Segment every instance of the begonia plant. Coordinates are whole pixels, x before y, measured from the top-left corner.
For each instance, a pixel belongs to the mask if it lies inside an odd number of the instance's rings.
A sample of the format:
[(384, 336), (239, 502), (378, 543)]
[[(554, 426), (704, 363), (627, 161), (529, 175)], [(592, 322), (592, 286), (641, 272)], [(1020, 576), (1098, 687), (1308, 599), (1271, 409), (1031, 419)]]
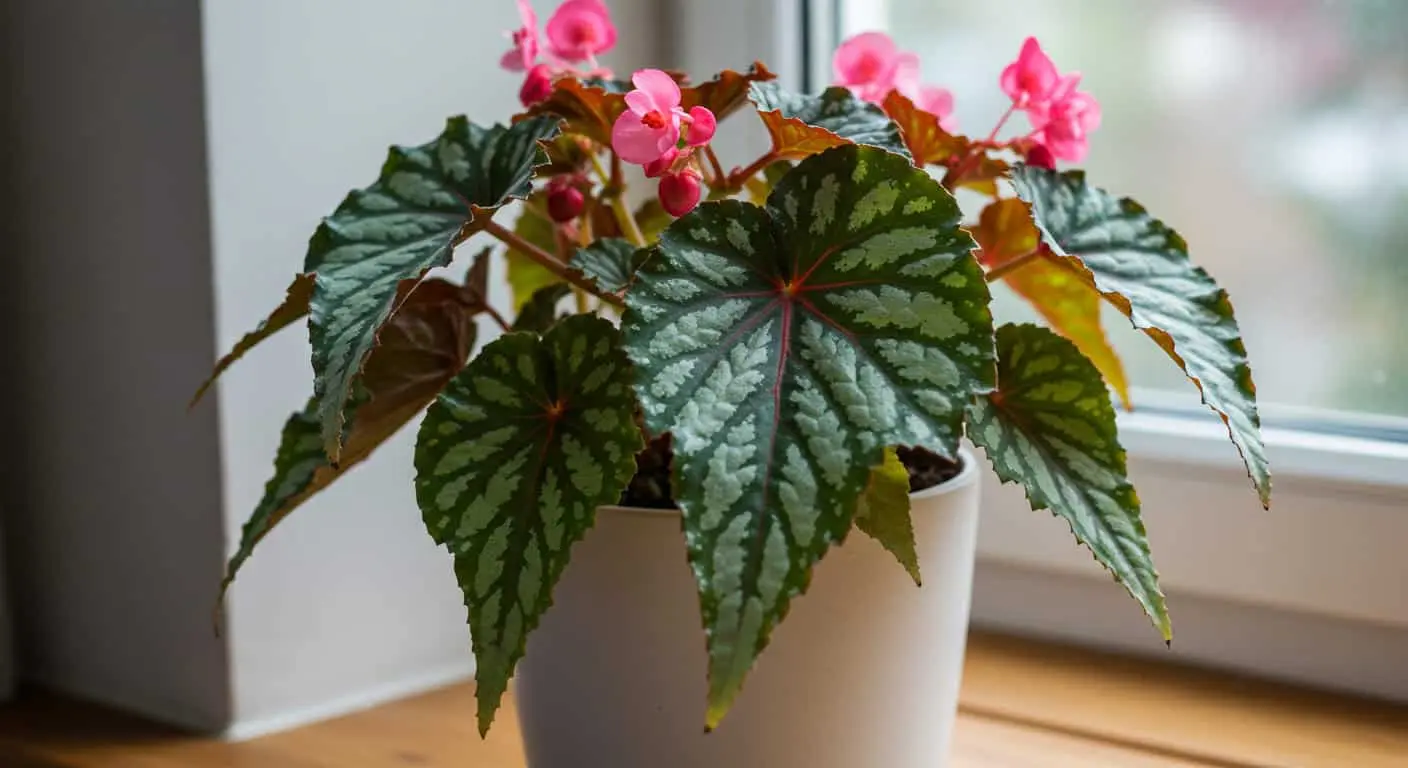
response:
[[(834, 53), (834, 85), (815, 95), (789, 92), (762, 63), (695, 83), (679, 72), (643, 68), (620, 80), (596, 61), (618, 38), (608, 10), (599, 0), (562, 2), (541, 31), (528, 0), (517, 0), (522, 20), (500, 65), (522, 75), (522, 110), (508, 125), (484, 125), (454, 116), (430, 142), (392, 148), (374, 182), (351, 192), (317, 228), (283, 302), (218, 364), (212, 379), (263, 339), (306, 317), (311, 344), (313, 395), (285, 426), (273, 474), (227, 569), (226, 588), (261, 538), (304, 501), (339, 478), (427, 408), (417, 439), (415, 493), (429, 535), (451, 553), (471, 629), (481, 731), (486, 731), (576, 542), (589, 531), (597, 507), (625, 502), (678, 507), (708, 648), (707, 727), (720, 722), (792, 600), (805, 591), (814, 565), (856, 527), (879, 540), (919, 582), (907, 492), (926, 483), (923, 467), (956, 460), (963, 436), (982, 448), (999, 478), (1023, 486), (1033, 508), (1051, 510), (1132, 595), (1166, 639), (1171, 625), (1117, 433), (1113, 398), (1130, 403), (1125, 372), (1101, 325), (1101, 304), (1111, 304), (1183, 370), (1227, 427), (1263, 505), (1269, 503), (1269, 476), (1247, 357), (1227, 294), (1191, 260), (1183, 237), (1131, 199), (1114, 196), (1058, 163), (1081, 163), (1100, 121), (1100, 104), (1029, 39), (996, 80), (1011, 106), (980, 139), (957, 132), (950, 92), (920, 82), (918, 59), (878, 31), (850, 37)], [(724, 163), (711, 144), (723, 121), (760, 121), (772, 141), (762, 155)], [(993, 324), (989, 285), (1001, 280), (1035, 308), (1046, 324)], [(463, 281), (427, 274), (454, 262), (457, 246), (478, 235), (501, 243), (469, 258)], [(490, 258), (505, 259), (515, 312), (506, 314), (488, 301)], [(639, 166), (655, 193), (641, 206), (627, 203), (625, 166)], [(483, 314), (503, 333), (477, 346), (476, 318)], [(1003, 139), (1003, 127), (1020, 114), (1031, 129)], [(965, 217), (953, 193), (980, 201)]]

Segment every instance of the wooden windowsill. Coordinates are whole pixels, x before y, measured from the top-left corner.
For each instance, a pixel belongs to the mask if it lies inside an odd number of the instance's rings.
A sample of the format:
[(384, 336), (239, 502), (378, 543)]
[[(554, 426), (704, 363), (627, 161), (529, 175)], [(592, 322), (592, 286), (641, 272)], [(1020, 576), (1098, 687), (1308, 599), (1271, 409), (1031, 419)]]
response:
[[(1141, 661), (977, 632), (970, 640), (952, 768), (1266, 768), (1272, 766), (1367, 768), (1408, 766), (1408, 708), (1238, 679), (1213, 672)], [(505, 708), (488, 740), (480, 742), (474, 730), (472, 686), (460, 685), (286, 733), (235, 745), (198, 739), (91, 706), (33, 692), (0, 712), (0, 766), (7, 768), (523, 768), (523, 760), (511, 707)]]

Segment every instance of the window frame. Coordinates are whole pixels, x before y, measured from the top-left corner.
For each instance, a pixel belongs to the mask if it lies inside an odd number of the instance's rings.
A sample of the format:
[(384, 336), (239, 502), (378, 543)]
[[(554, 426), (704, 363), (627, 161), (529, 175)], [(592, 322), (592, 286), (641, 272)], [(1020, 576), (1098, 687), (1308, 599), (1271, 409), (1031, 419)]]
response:
[[(1408, 443), (1389, 433), (1320, 431), (1300, 421), (1269, 419), (1263, 431), (1274, 479), (1272, 511), (1263, 513), (1222, 423), (1210, 414), (1143, 407), (1118, 417), (1119, 435), (1130, 457), (1131, 475), (1143, 499), (1146, 523), (1174, 621), (1174, 653), (1193, 661), (1317, 685), (1350, 689), (1408, 701), (1408, 559), (1400, 553), (1408, 537)], [(1126, 651), (1164, 654), (1164, 647), (1131, 602), (1072, 540), (1068, 528), (1045, 512), (1033, 513), (1018, 489), (1000, 486), (990, 471), (985, 472), (973, 623)], [(675, 63), (697, 74), (762, 58), (790, 88), (817, 90), (829, 81), (829, 55), (842, 30), (842, 0), (676, 0), (673, 14)], [(1263, 628), (1274, 625), (1288, 647), (1248, 653), (1242, 641), (1253, 636), (1274, 641)], [(865, 0), (864, 13), (884, 19), (887, 0)], [(1387, 663), (1406, 672), (1379, 675)]]

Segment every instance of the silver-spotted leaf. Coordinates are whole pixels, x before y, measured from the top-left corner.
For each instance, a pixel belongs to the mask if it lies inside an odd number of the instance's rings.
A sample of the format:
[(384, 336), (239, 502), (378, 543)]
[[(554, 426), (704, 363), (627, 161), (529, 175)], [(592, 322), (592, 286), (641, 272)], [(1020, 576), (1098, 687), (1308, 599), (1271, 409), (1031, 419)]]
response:
[(873, 146), (908, 157), (909, 152), (898, 127), (881, 108), (858, 98), (845, 88), (837, 86), (828, 88), (819, 95), (806, 95), (790, 92), (773, 81), (750, 83), (748, 96), (756, 106), (773, 142), (774, 151), (780, 158), (797, 159), (837, 146), (854, 143)]
[(541, 336), (510, 332), (487, 346), (443, 392), (421, 425), (415, 457), (417, 498), (429, 533), (454, 554), (455, 569), (467, 608), (477, 669), (478, 720), (481, 733), (486, 733), (529, 634), (550, 604), (551, 590), (568, 562), (569, 548), (588, 531), (597, 506), (616, 503), (635, 470), (635, 455), (644, 445), (636, 422), (629, 364), (619, 345), (619, 332), (607, 321), (588, 314), (565, 318)]
[(870, 475), (888, 445), (916, 445), (952, 457), (967, 401), (996, 384), (989, 293), (953, 197), (905, 158), (873, 147), (846, 145), (803, 160), (776, 185), (765, 207), (734, 201), (706, 202), (668, 228), (628, 292), (623, 327), (648, 428), (654, 434), (673, 433), (675, 493), (682, 512), (690, 560), (700, 587), (710, 662), (709, 726), (718, 723), (741, 688), (743, 678), (792, 598), (806, 588), (812, 565), (848, 531)]
[(594, 281), (601, 290), (611, 293), (619, 293), (627, 288), (634, 276), (636, 270), (649, 253), (649, 249), (638, 249), (628, 241), (620, 238), (602, 238), (587, 246), (576, 250), (570, 261), (570, 265)]
[(1261, 435), (1252, 374), (1231, 301), (1208, 273), (1191, 262), (1185, 240), (1131, 199), (1117, 197), (1088, 184), (1082, 171), (1058, 172), (1022, 165), (1011, 172), (1019, 196), (1031, 205), (1034, 219), (1058, 262), (1073, 270), (1130, 319), (1134, 327), (1149, 335), (1184, 371), (1199, 388), (1203, 401), (1220, 415), (1244, 461), (1263, 505), (1270, 506), (1270, 471)]
[(314, 284), (313, 275), (299, 274), (288, 287), (284, 301), (277, 307), (252, 331), (245, 334), (226, 355), (219, 359), (207, 380), (203, 382), (190, 401), (190, 407), (196, 405), (208, 390), (223, 373), (246, 353), (263, 341), (307, 314)]
[(310, 334), (315, 383), (324, 448), (335, 463), (341, 451), (345, 404), (380, 328), (394, 310), (398, 283), (449, 263), (455, 245), (486, 225), (496, 210), (511, 200), (529, 195), (534, 164), (544, 157), (538, 142), (557, 134), (557, 121), (544, 117), (510, 126), (478, 127), (462, 117), (454, 117), (437, 139), (418, 147), (393, 147), (375, 184), (350, 193), (334, 213), (325, 219), (310, 241), (304, 272), (317, 274), (310, 306)]
[(474, 316), (484, 308), (473, 275), (463, 287), (438, 279), (426, 280), (417, 287), (409, 280), (400, 287), (407, 299), (382, 332), (349, 403), (350, 419), (341, 464), (331, 465), (323, 447), (316, 399), (286, 421), (276, 457), (273, 476), (267, 482), (264, 494), (243, 528), (238, 548), (228, 563), (221, 591), (227, 589), (262, 538), (305, 501), (354, 468), (430, 404), (447, 382), (463, 368), (477, 335)]
[(1068, 521), (1074, 534), (1137, 600), (1167, 640), (1171, 633), (1169, 618), (1140, 514), (1140, 501), (1127, 478), (1125, 454), (1117, 439), (1115, 412), (1099, 370), (1072, 343), (1048, 329), (1028, 324), (1005, 325), (997, 330), (999, 390), (974, 401), (969, 413), (968, 436), (985, 450), (1000, 480), (1023, 485), (1033, 509), (1049, 509)]
[(918, 586), (922, 584), (914, 531), (911, 517), (909, 473), (892, 448), (886, 448), (882, 463), (872, 469), (870, 480), (857, 508), (855, 524), (858, 529), (878, 542), (897, 559)]

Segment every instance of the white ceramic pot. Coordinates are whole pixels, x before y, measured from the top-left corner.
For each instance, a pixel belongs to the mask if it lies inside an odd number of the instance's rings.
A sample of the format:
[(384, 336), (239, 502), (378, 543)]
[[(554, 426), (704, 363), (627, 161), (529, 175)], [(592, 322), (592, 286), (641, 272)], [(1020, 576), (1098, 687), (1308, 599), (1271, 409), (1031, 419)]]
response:
[(594, 529), (574, 548), (551, 607), (530, 639), (515, 680), (517, 704), (530, 768), (941, 768), (947, 764), (963, 661), (976, 542), (979, 478), (972, 455), (964, 452), (962, 473), (945, 484), (913, 494), (911, 507), (924, 585), (918, 588), (893, 557), (867, 536), (854, 532), (818, 564), (809, 592), (797, 599), (753, 669), (733, 709), (714, 733), (704, 734), (706, 653), (695, 584), (687, 565), (678, 512), (615, 507), (600, 508)]

